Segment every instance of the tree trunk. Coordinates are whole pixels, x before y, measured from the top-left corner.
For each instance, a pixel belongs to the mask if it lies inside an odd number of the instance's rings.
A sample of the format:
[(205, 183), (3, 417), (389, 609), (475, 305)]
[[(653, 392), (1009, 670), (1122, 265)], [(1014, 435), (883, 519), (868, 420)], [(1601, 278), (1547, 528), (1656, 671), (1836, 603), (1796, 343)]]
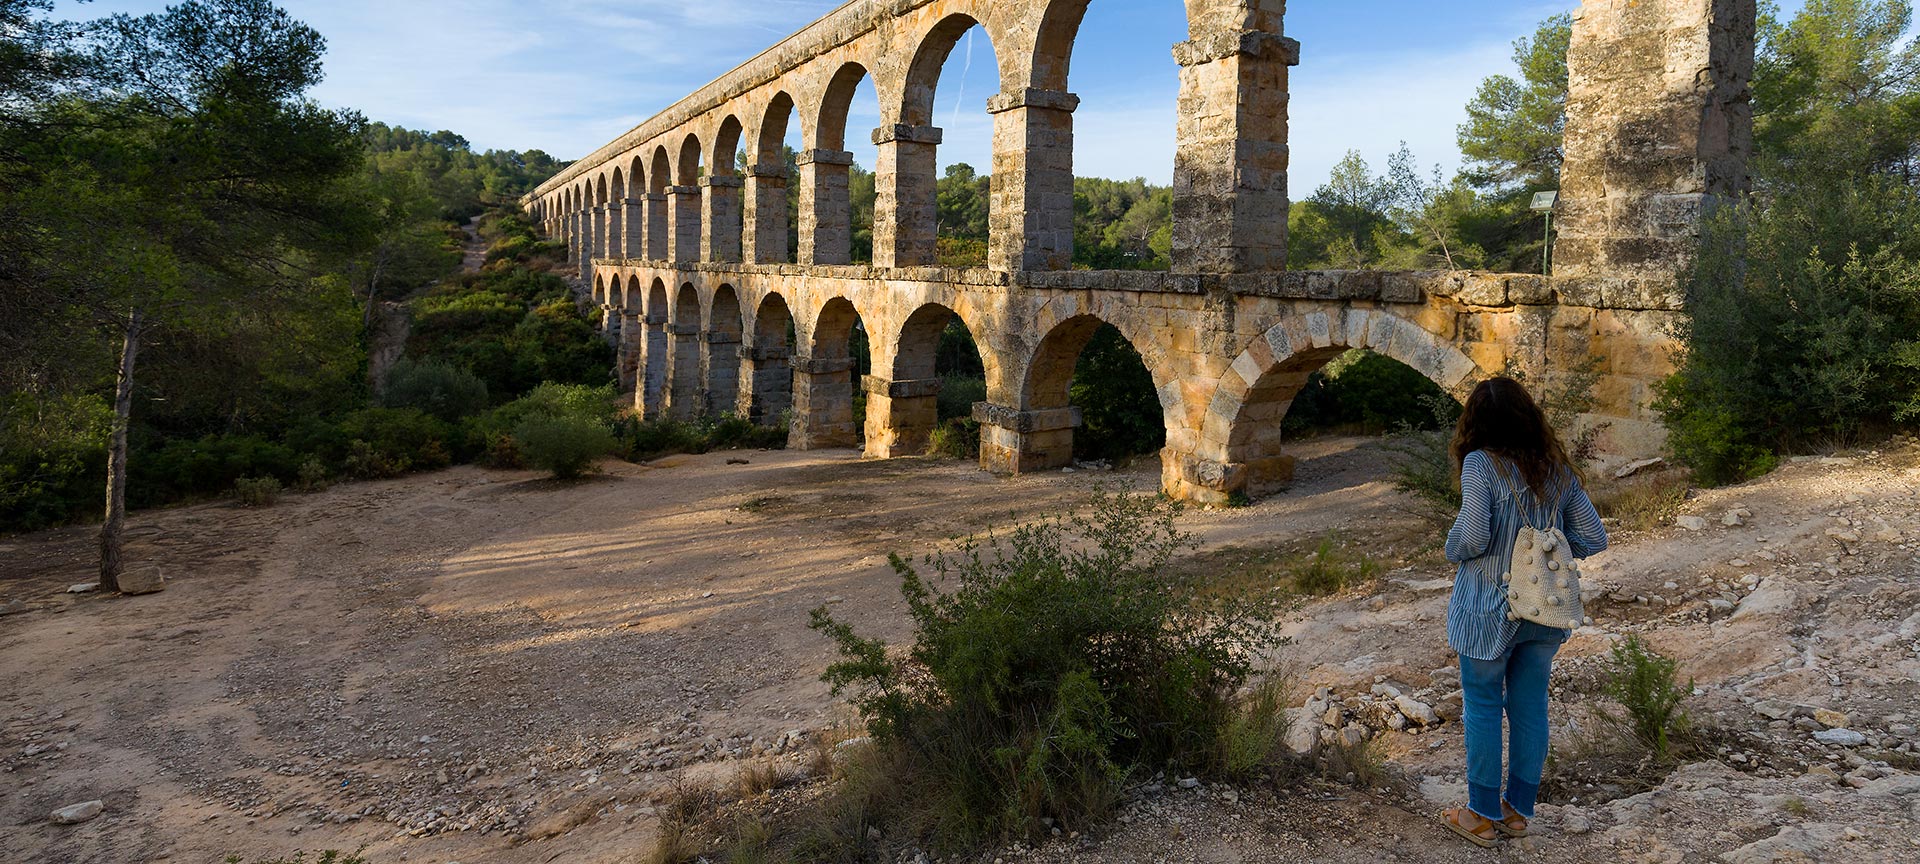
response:
[(118, 579), (123, 569), (122, 554), (123, 538), (126, 516), (126, 490), (128, 483), (128, 434), (132, 402), (133, 378), (144, 322), (143, 316), (137, 311), (130, 314), (123, 336), (123, 349), (117, 376), (114, 405), (115, 417), (108, 450), (106, 511), (100, 535), (100, 592), (115, 592), (119, 590)]

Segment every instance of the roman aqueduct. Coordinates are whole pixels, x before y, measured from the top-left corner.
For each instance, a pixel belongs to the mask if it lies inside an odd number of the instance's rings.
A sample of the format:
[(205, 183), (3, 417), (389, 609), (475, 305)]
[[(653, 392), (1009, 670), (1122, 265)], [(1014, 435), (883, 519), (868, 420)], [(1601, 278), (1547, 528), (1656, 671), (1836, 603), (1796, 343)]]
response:
[[(1280, 422), (1309, 373), (1348, 348), (1369, 348), (1408, 364), (1456, 395), (1509, 365), (1543, 375), (1599, 357), (1598, 405), (1586, 422), (1606, 424), (1600, 449), (1617, 458), (1657, 450), (1662, 433), (1649, 408), (1654, 384), (1670, 370), (1670, 326), (1682, 307), (1671, 275), (1692, 245), (1709, 202), (1745, 189), (1755, 0), (1586, 0), (1575, 15), (1554, 276), (1461, 272), (1290, 272), (1284, 269), (1288, 205), (1288, 79), (1301, 47), (1283, 34), (1284, 0), (1185, 0), (1191, 38), (1172, 47), (1179, 69), (1172, 272), (1068, 270), (1073, 233), (1071, 48), (1091, 0), (852, 0), (571, 166), (524, 200), (551, 235), (564, 238), (603, 309), (637, 408), (651, 417), (733, 411), (762, 423), (790, 422), (794, 448), (853, 446), (855, 387), (866, 392), (864, 451), (877, 459), (922, 452), (936, 421), (935, 347), (953, 315), (975, 335), (986, 370), (988, 400), (977, 404), (983, 468), (1014, 473), (1070, 465), (1078, 413), (1067, 397), (1076, 357), (1102, 322), (1116, 326), (1145, 359), (1164, 414), (1163, 488), (1177, 497), (1207, 503), (1274, 490), (1292, 477)], [(935, 268), (935, 84), (955, 41), (977, 23), (993, 42), (1001, 88), (992, 98), (991, 240), (985, 269)], [(880, 98), (872, 265), (850, 264), (847, 141), (850, 99), (865, 78)], [(854, 381), (849, 344), (857, 319), (870, 336), (872, 373)], [(799, 183), (798, 255), (787, 250), (787, 184)], [(781, 144), (799, 123), (798, 177), (788, 176)]]

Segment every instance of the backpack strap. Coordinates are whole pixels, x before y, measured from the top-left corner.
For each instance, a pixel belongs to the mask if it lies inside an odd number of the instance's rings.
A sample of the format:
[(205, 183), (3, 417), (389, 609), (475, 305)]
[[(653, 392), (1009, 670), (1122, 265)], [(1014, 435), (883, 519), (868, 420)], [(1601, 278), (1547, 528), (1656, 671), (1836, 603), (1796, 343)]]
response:
[[(1526, 484), (1522, 482), (1519, 467), (1509, 459), (1489, 453), (1490, 459), (1494, 464), (1494, 471), (1501, 479), (1513, 496), (1523, 524), (1536, 531), (1546, 530), (1535, 525), (1532, 517), (1532, 509), (1546, 506), (1546, 499), (1536, 493)], [(1547, 521), (1551, 523), (1551, 517)]]

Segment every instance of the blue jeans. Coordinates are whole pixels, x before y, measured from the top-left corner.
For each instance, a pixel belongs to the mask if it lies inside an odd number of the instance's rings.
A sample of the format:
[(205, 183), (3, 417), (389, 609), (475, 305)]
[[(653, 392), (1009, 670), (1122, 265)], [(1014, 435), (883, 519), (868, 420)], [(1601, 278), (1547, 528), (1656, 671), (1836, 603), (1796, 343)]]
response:
[(1460, 655), (1470, 810), (1495, 822), (1502, 818), (1502, 720), (1504, 715), (1508, 728), (1505, 802), (1523, 816), (1532, 819), (1548, 749), (1548, 681), (1553, 657), (1566, 637), (1563, 631), (1524, 621), (1505, 657), (1494, 660), (1480, 660)]

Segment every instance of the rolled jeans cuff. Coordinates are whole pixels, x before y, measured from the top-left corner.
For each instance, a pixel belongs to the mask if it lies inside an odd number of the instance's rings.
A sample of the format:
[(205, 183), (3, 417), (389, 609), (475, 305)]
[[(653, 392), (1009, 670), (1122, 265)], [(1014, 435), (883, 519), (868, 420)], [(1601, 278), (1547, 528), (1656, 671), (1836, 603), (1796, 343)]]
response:
[(1530, 820), (1533, 818), (1539, 790), (1538, 784), (1529, 782), (1510, 775), (1507, 781), (1506, 803), (1522, 816)]
[(1498, 787), (1481, 785), (1469, 782), (1468, 808), (1481, 817), (1490, 821), (1499, 821), (1503, 818), (1500, 791)]

